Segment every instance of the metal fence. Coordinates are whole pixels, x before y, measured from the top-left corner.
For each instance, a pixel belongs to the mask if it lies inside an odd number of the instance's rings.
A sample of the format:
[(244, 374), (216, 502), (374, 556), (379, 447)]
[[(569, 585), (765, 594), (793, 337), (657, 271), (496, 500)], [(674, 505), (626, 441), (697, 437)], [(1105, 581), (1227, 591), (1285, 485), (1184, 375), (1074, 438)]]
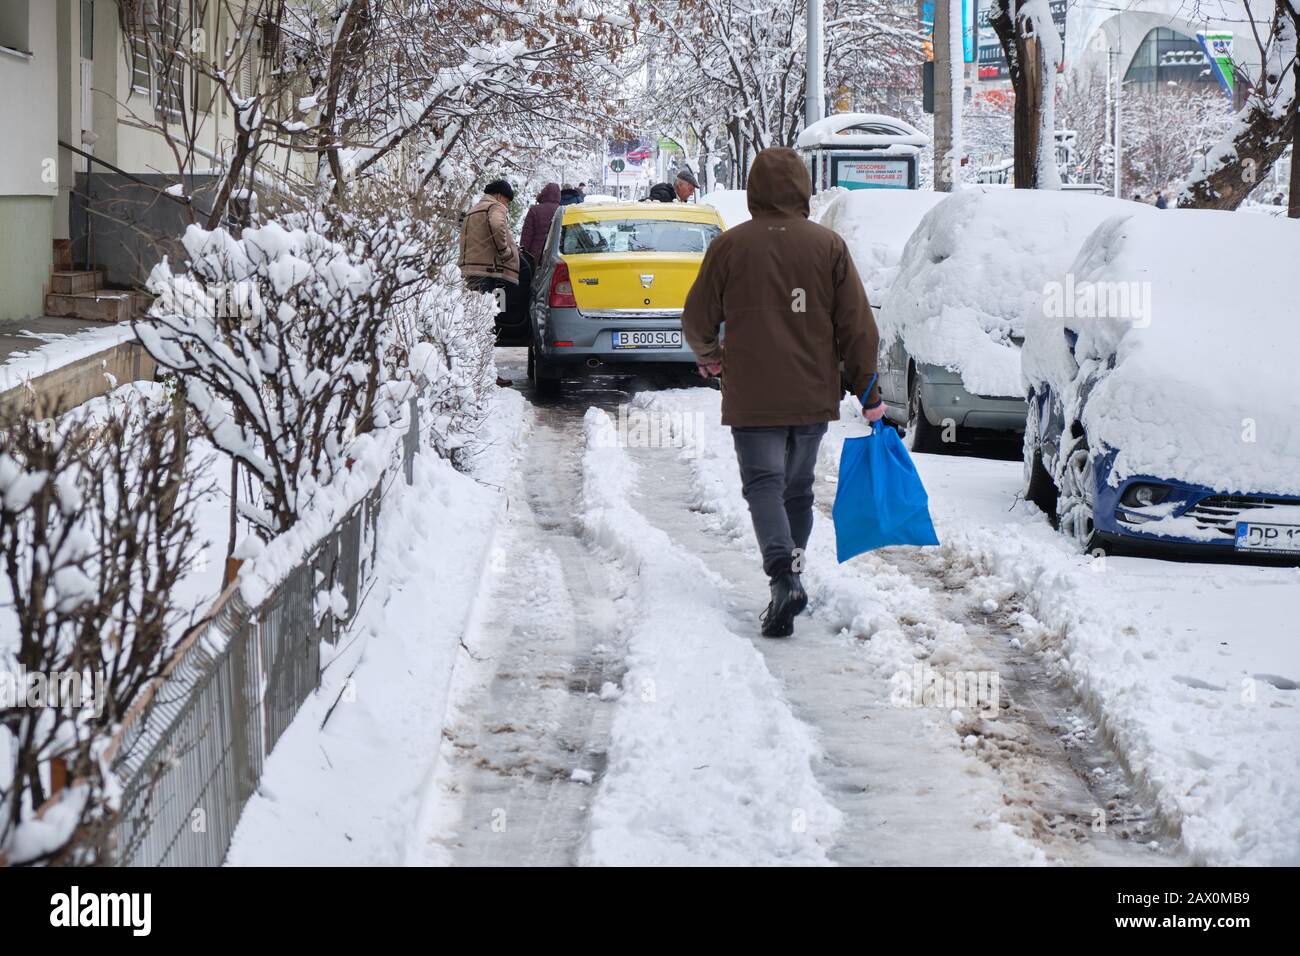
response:
[[(122, 783), (121, 814), (113, 835), (113, 862), (121, 866), (213, 866), (222, 864), (244, 805), (256, 789), (265, 760), (306, 699), (320, 686), (320, 640), (335, 641), (340, 635), (333, 615), (327, 609), (317, 617), (316, 598), (319, 593), (341, 587), (351, 618), (359, 606), (375, 564), (379, 512), (383, 489), (392, 476), (387, 473), (379, 483), (257, 609), (246, 606), (235, 583), (224, 591), (197, 632), (182, 646), (140, 712), (128, 715), (125, 729), (110, 757)], [(408, 484), (413, 480), (414, 458), (419, 449), (418, 409), (414, 399), (410, 403), (411, 424), (402, 446), (402, 469)]]

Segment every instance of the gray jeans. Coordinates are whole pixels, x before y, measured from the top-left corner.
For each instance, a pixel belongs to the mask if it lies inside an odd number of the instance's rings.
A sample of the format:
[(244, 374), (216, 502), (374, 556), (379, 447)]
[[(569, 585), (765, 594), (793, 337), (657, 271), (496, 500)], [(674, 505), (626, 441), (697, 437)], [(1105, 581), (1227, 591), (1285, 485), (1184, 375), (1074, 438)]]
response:
[(820, 443), (827, 430), (827, 423), (812, 425), (764, 427), (732, 427), (732, 434), (740, 470), (744, 496), (749, 506), (757, 540), (763, 557), (764, 571), (771, 577), (791, 570), (792, 551), (806, 549), (813, 523), (815, 464)]

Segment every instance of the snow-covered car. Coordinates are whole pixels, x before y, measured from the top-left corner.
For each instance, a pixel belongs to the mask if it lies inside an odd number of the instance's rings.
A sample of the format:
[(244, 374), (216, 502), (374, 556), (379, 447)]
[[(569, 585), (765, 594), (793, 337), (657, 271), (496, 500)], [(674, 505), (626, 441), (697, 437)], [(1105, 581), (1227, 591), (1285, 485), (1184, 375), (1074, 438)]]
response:
[(748, 208), (746, 189), (729, 190), (717, 189), (699, 198), (698, 204), (712, 206), (717, 210), (726, 228), (733, 228), (751, 218)]
[(1023, 430), (1026, 410), (1019, 362), (1026, 318), (1040, 311), (1045, 283), (1063, 274), (1087, 236), (1107, 217), (1146, 208), (1135, 203), (1080, 193), (979, 187), (956, 192), (927, 212), (912, 232), (878, 314), (881, 337), (880, 376), (888, 420), (906, 426), (909, 443), (915, 451), (937, 451), (953, 440), (986, 433), (1017, 435)]
[(541, 395), (558, 395), (563, 377), (647, 371), (655, 367), (694, 368), (694, 357), (682, 334), (681, 317), (686, 297), (695, 280), (709, 243), (722, 232), (723, 223), (714, 207), (694, 204), (642, 203), (575, 204), (561, 207), (554, 218), (532, 288), (528, 373)]
[(1114, 218), (1095, 229), (1028, 328), (1022, 367), (1030, 405), (1024, 440), (1026, 495), (1086, 549), (1144, 545), (1146, 549), (1296, 561), (1300, 554), (1300, 402), (1292, 379), (1300, 356), (1300, 223), (1229, 212), (1169, 210)]

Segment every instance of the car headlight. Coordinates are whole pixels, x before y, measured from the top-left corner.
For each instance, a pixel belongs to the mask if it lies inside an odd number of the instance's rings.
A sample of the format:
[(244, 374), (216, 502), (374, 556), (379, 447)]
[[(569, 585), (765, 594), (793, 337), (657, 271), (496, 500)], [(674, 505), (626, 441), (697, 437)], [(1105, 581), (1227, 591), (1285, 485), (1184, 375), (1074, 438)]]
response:
[(1134, 483), (1127, 488), (1121, 498), (1121, 505), (1131, 508), (1145, 508), (1160, 504), (1167, 499), (1172, 489), (1167, 485), (1147, 483)]

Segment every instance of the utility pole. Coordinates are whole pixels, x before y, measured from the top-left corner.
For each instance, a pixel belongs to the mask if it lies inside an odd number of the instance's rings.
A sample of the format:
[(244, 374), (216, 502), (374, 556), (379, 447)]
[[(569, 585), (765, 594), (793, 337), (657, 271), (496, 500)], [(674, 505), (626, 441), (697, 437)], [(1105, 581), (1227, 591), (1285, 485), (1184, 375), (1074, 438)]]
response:
[(1122, 49), (1119, 45), (1117, 33), (1117, 47), (1114, 52), (1116, 65), (1115, 71), (1116, 79), (1114, 129), (1114, 194), (1117, 199), (1123, 198), (1122, 191), (1122, 102), (1123, 70)]
[(809, 126), (824, 118), (824, 63), (823, 40), (823, 7), (822, 0), (807, 0), (806, 53), (805, 125)]
[(953, 102), (952, 39), (950, 5), (955, 0), (935, 0), (932, 30), (934, 70), (934, 187), (936, 191), (949, 192), (954, 190), (953, 173)]

